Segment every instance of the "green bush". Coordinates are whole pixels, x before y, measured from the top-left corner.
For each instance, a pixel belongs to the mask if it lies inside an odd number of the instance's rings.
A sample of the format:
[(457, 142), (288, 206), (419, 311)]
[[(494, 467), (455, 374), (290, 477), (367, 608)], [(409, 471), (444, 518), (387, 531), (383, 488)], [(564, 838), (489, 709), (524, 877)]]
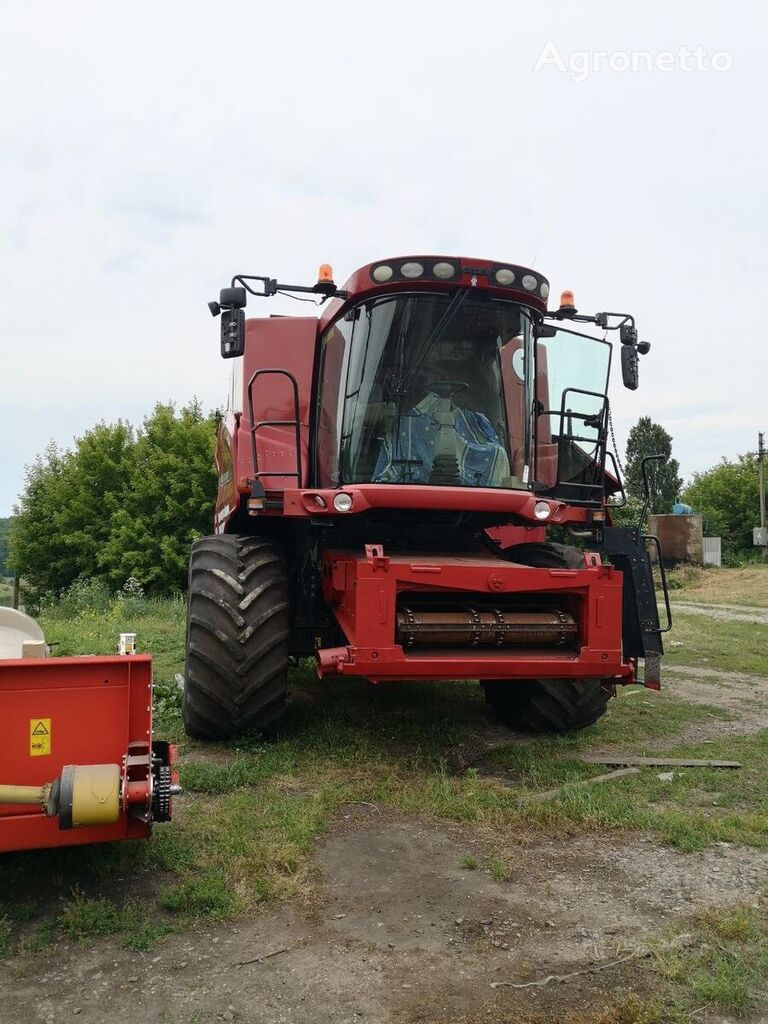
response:
[(193, 402), (182, 408), (159, 404), (137, 429), (126, 423), (98, 424), (76, 441), (73, 451), (62, 451), (52, 443), (28, 470), (26, 483), (11, 523), (9, 566), (24, 579), (26, 601), (33, 606), (65, 594), (71, 608), (94, 607), (108, 599), (108, 592), (124, 591), (126, 599), (165, 594), (185, 589), (189, 547), (196, 537), (210, 532), (216, 488), (214, 455), (217, 415), (204, 415), (198, 403)]
[(704, 517), (708, 535), (722, 537), (723, 566), (735, 567), (753, 559), (756, 554), (752, 541), (752, 528), (758, 524), (759, 494), (757, 456), (753, 454), (738, 455), (735, 460), (722, 459), (720, 463), (705, 472), (694, 474), (692, 482), (684, 489), (683, 500)]

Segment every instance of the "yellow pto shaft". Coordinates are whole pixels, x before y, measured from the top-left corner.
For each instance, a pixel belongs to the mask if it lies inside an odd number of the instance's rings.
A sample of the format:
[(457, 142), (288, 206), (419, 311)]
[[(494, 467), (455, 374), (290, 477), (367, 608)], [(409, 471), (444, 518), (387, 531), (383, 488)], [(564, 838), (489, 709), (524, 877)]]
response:
[(48, 783), (41, 786), (0, 785), (0, 804), (36, 805), (46, 808), (51, 787)]
[(121, 811), (122, 783), (121, 768), (115, 764), (64, 766), (60, 777), (41, 786), (0, 785), (0, 804), (37, 805), (48, 817), (59, 816), (59, 827), (64, 830), (85, 826), (111, 824), (117, 821)]

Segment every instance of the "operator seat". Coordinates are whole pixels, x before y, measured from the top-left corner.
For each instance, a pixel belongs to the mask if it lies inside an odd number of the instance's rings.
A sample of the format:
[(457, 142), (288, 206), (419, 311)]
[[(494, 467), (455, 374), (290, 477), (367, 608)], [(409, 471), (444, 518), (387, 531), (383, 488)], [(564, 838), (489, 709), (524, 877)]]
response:
[[(384, 437), (371, 482), (384, 483), (454, 484), (466, 486), (503, 486), (509, 476), (509, 462), (506, 451), (489, 419), (481, 412), (457, 406), (449, 397), (430, 391), (421, 401), (400, 417), (395, 416), (392, 431)], [(455, 449), (455, 480), (443, 473), (433, 474), (436, 453), (445, 455), (450, 446)], [(448, 402), (454, 423), (446, 422), (446, 407)], [(446, 443), (449, 437), (455, 444)]]

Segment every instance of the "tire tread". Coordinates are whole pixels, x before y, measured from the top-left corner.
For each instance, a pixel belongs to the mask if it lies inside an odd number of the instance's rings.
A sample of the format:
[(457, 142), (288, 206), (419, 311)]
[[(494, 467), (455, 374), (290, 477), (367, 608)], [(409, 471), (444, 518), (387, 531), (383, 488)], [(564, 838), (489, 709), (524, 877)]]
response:
[(289, 657), (289, 609), (285, 563), (280, 548), (269, 539), (252, 536), (223, 535), (201, 538), (192, 547), (189, 574), (186, 669), (182, 713), (186, 734), (198, 739), (221, 740), (249, 731), (263, 731), (274, 726), (283, 711), (287, 695), (287, 673)]

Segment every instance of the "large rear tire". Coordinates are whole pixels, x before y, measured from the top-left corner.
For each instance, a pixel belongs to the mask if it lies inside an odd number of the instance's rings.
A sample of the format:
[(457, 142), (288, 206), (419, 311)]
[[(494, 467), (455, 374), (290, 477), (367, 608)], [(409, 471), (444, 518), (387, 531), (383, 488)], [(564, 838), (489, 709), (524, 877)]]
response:
[(189, 569), (185, 684), (182, 711), (185, 730), (190, 737), (212, 740), (226, 739), (248, 731), (272, 731), (284, 709), (287, 695), (289, 616), (286, 570), (282, 552), (275, 543), (262, 537), (222, 535), (203, 538), (193, 544)]
[[(605, 712), (612, 693), (612, 686), (599, 678), (563, 678), (565, 679), (509, 680), (494, 680), (482, 681), (487, 702), (500, 719), (511, 728), (531, 732), (565, 733), (582, 729), (594, 724)], [(584, 566), (583, 554), (575, 547), (558, 544), (530, 543), (516, 545), (505, 549), (504, 554), (508, 560), (533, 567), (546, 568), (579, 568)]]

